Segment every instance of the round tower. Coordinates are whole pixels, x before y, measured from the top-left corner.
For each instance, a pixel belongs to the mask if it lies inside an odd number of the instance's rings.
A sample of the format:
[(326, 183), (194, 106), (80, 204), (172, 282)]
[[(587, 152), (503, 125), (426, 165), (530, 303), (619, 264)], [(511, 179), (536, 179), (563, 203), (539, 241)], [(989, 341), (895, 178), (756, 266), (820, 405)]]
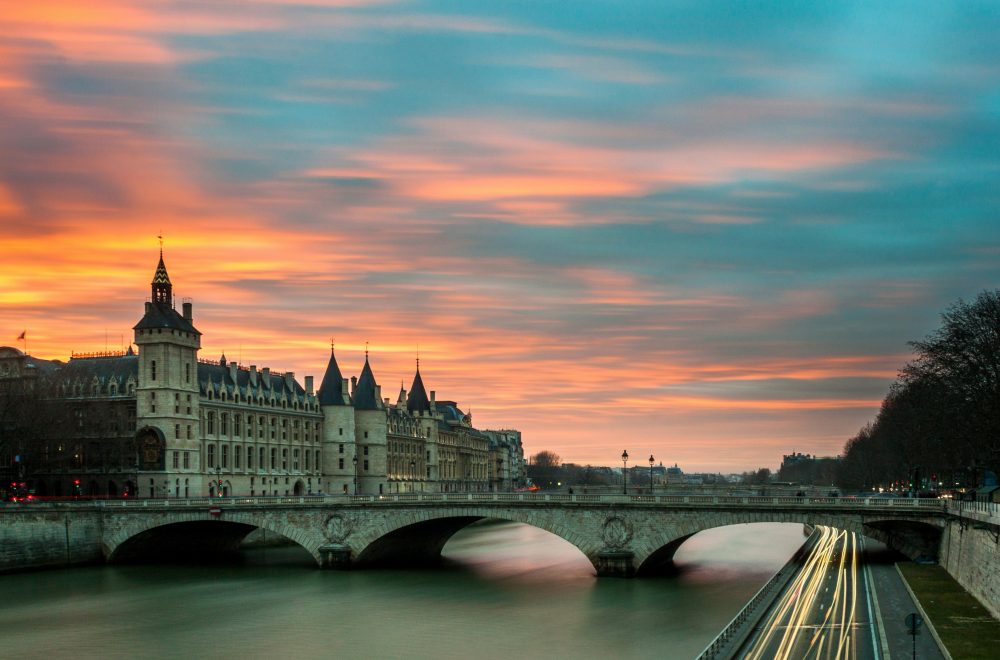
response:
[(354, 409), (351, 404), (347, 381), (342, 375), (335, 357), (333, 343), (327, 368), (318, 393), (318, 398), (323, 416), (322, 443), (322, 474), (323, 492), (331, 494), (354, 493), (355, 484), (353, 459), (356, 455), (355, 438), (355, 422)]

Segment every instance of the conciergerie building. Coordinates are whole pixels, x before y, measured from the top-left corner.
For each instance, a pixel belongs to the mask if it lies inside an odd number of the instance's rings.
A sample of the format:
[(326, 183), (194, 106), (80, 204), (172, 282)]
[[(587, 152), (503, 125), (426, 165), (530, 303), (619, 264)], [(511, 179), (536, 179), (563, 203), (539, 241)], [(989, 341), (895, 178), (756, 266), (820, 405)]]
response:
[(210, 361), (199, 357), (202, 334), (195, 325), (192, 302), (184, 301), (178, 313), (161, 251), (143, 316), (134, 327), (134, 349), (114, 353), (74, 354), (67, 362), (38, 359), (12, 347), (0, 347), (0, 382), (14, 383), (40, 407), (35, 416), (49, 419), (10, 443), (3, 458), (11, 477), (41, 496), (194, 497), (222, 495), (271, 496), (322, 494), (379, 494), (506, 490), (524, 483), (524, 460), (519, 430), (477, 430), (455, 401), (437, 399), (434, 391), (427, 392), (418, 365), (409, 392), (401, 387), (395, 401), (383, 396), (367, 354), (358, 377), (345, 377), (331, 347), (329, 361), (318, 391), (310, 375), (301, 384), (292, 373), (241, 365), (224, 357)]

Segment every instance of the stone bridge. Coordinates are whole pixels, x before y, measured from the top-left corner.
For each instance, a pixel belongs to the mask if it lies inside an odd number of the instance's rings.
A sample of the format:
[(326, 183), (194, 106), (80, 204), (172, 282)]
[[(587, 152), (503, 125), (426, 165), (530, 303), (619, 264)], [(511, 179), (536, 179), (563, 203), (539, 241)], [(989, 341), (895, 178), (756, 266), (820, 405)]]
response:
[(410, 565), (438, 561), (442, 547), (455, 532), (472, 523), (483, 519), (522, 522), (558, 535), (576, 547), (592, 562), (599, 576), (651, 575), (669, 566), (679, 545), (699, 531), (727, 525), (768, 522), (784, 522), (831, 526), (879, 540), (913, 558), (922, 555), (936, 556), (948, 514), (944, 501), (911, 499), (644, 495), (555, 495), (494, 493), (490, 494), (415, 494), (380, 496), (266, 497), (183, 500), (124, 500), (92, 503), (100, 512), (101, 545), (106, 560), (120, 561), (194, 553), (197, 558), (237, 549), (244, 536), (256, 528), (280, 534), (306, 549), (321, 567), (342, 568), (392, 563)]

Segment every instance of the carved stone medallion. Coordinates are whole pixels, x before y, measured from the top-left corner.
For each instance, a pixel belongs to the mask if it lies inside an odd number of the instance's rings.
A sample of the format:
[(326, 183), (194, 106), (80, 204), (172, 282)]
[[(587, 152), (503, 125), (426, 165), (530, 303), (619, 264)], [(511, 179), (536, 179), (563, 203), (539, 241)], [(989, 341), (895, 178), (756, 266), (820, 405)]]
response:
[(351, 520), (338, 514), (334, 514), (329, 517), (326, 522), (326, 534), (329, 540), (334, 543), (343, 543), (349, 536), (353, 529), (353, 524)]
[(603, 526), (602, 535), (604, 542), (609, 548), (616, 549), (622, 548), (629, 542), (632, 537), (632, 530), (630, 524), (622, 518), (617, 516), (611, 516), (606, 519)]

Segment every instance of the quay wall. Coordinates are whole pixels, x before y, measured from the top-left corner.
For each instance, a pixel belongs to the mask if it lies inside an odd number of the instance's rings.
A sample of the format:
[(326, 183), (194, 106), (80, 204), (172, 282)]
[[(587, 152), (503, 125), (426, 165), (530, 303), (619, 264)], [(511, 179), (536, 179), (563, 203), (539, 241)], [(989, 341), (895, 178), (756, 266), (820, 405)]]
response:
[(101, 544), (101, 517), (98, 511), (82, 511), (77, 507), (62, 509), (57, 505), (51, 505), (44, 508), (9, 505), (0, 505), (0, 572), (65, 566), (69, 565), (104, 562)]
[(939, 557), (939, 562), (957, 581), (989, 610), (993, 617), (1000, 619), (1000, 524), (1000, 517), (965, 512), (961, 519), (950, 518), (943, 531)]

